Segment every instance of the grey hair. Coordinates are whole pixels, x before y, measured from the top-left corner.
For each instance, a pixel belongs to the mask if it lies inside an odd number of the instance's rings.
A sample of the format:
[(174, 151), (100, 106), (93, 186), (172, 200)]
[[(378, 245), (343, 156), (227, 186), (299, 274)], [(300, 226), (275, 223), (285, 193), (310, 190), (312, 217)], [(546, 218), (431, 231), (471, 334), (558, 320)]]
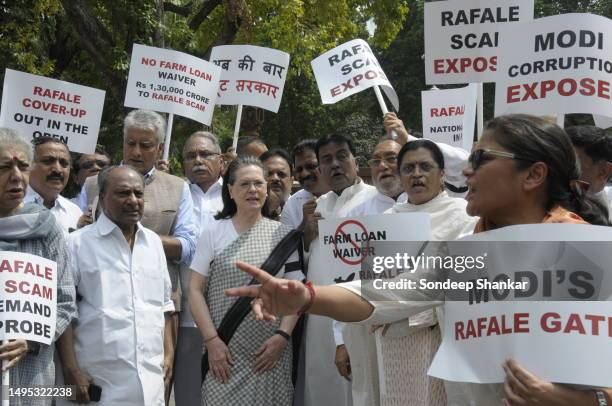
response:
[(196, 138), (202, 138), (210, 141), (213, 145), (214, 152), (221, 154), (221, 149), (217, 137), (213, 133), (206, 131), (197, 131), (190, 135), (185, 142), (183, 150), (183, 156), (185, 153), (185, 148), (190, 141)]
[(4, 127), (0, 127), (0, 150), (7, 149), (19, 149), (26, 154), (28, 162), (31, 163), (33, 158), (33, 148), (31, 144), (26, 141), (23, 137), (21, 137), (17, 131), (9, 128)]
[(128, 132), (130, 129), (134, 129), (154, 132), (157, 137), (159, 145), (164, 142), (166, 129), (166, 120), (159, 114), (153, 111), (137, 109), (139, 110), (133, 110), (125, 117), (123, 126), (124, 138), (127, 137)]
[(99, 193), (100, 198), (105, 191), (107, 184), (106, 184), (108, 176), (110, 175), (113, 170), (121, 168), (126, 169), (138, 175), (142, 182), (144, 187), (145, 182), (142, 174), (132, 167), (128, 165), (112, 165), (102, 170), (98, 175), (97, 181), (98, 185)]

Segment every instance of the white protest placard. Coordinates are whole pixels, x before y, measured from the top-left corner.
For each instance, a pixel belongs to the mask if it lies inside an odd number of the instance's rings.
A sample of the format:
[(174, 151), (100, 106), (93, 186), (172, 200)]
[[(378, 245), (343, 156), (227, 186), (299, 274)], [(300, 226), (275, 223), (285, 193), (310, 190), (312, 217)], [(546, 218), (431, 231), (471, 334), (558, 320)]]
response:
[(502, 366), (505, 360), (513, 359), (536, 376), (549, 382), (608, 387), (612, 386), (612, 364), (600, 361), (612, 357), (612, 349), (609, 344), (612, 337), (612, 278), (608, 270), (612, 259), (612, 230), (605, 226), (547, 224), (505, 227), (490, 233), (484, 233), (463, 239), (477, 245), (453, 250), (451, 245), (451, 255), (486, 253), (486, 271), (489, 282), (527, 282), (523, 289), (508, 288), (475, 290), (469, 293), (465, 301), (445, 301), (444, 310), (443, 342), (429, 370), (429, 375), (452, 381), (480, 383), (502, 383), (505, 377)]
[(600, 128), (605, 129), (612, 127), (612, 117), (608, 116), (593, 115), (594, 122), (596, 126)]
[(57, 138), (66, 144), (71, 151), (82, 153), (93, 153), (96, 146), (104, 102), (105, 92), (101, 90), (76, 84), (13, 70), (6, 68), (0, 112), (0, 126), (15, 129), (29, 141), (38, 137), (47, 136)]
[(50, 345), (54, 339), (56, 324), (57, 296), (57, 268), (55, 262), (34, 255), (16, 252), (0, 251), (0, 312), (0, 341), (12, 339), (24, 339)]
[(326, 52), (315, 59), (311, 63), (323, 103), (332, 104), (352, 95), (374, 86), (380, 86), (388, 97), (395, 109), (399, 111), (399, 101), (396, 93), (368, 44), (363, 39), (356, 39), (347, 42), (333, 49)]
[(504, 26), (512, 26), (516, 23), (533, 20), (534, 0), (450, 0), (425, 3), (424, 19), (425, 23), (425, 68), (427, 84), (445, 84), (489, 82), (495, 81), (500, 45), (500, 36), (499, 29)]
[(362, 263), (369, 263), (374, 256), (381, 255), (367, 244), (373, 241), (415, 241), (419, 243), (430, 239), (430, 219), (428, 214), (422, 213), (400, 213), (396, 214), (390, 214), (340, 218), (330, 218), (319, 221), (319, 242), (321, 250), (322, 263), (327, 264), (327, 275), (322, 284), (330, 284), (362, 279), (389, 278), (396, 276), (391, 274), (380, 274), (376, 275), (366, 267), (362, 271)]
[(500, 37), (499, 77), (496, 82), (495, 115), (518, 113), (540, 115), (570, 113), (586, 113), (609, 115), (612, 108), (612, 59), (612, 20), (592, 14), (564, 14), (539, 19), (517, 25)]
[(277, 113), (279, 108), (282, 96), (290, 58), (289, 54), (275, 49), (249, 45), (226, 45), (214, 47), (211, 52), (210, 61), (221, 68), (221, 78), (219, 88), (219, 95), (216, 103), (220, 105), (247, 105), (259, 107)]
[(186, 117), (207, 125), (211, 123), (214, 107), (216, 102), (221, 72), (220, 68), (214, 64), (185, 53), (166, 49), (134, 44), (132, 54), (124, 106), (139, 108), (175, 114)]
[(465, 87), (455, 89), (422, 91), (422, 111), (423, 133), (424, 138), (461, 148), (470, 151), (472, 147), (474, 130), (477, 96), (477, 84), (471, 84)]

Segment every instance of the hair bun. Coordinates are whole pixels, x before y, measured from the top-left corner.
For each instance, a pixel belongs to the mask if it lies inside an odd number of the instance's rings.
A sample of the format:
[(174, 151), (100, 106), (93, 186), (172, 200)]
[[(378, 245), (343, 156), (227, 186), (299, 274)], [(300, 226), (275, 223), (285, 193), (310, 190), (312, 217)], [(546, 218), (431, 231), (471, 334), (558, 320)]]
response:
[(580, 180), (571, 180), (569, 184), (570, 188), (570, 189), (576, 196), (577, 197), (581, 198), (586, 194), (590, 187), (590, 183)]

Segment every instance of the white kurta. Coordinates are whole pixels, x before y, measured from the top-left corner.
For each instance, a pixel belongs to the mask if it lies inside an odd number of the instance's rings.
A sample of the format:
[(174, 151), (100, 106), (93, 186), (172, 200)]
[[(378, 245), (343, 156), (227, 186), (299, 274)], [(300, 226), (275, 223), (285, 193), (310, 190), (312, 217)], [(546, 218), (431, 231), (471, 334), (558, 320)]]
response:
[(299, 227), (303, 219), (303, 205), (313, 198), (315, 196), (305, 189), (302, 189), (289, 197), (283, 208), (280, 219), (281, 223), (292, 226), (295, 230)]
[[(55, 201), (54, 206), (50, 209), (64, 233), (68, 236), (68, 233), (77, 229), (77, 224), (79, 219), (83, 213), (79, 207), (71, 201), (59, 195)], [(44, 206), (44, 199), (32, 188), (28, 185), (23, 203), (35, 203)]]
[[(334, 338), (336, 345), (346, 344), (350, 359), (352, 372), (352, 397), (354, 406), (376, 406), (380, 404), (380, 398), (377, 354), (376, 349), (376, 337), (369, 332), (369, 327), (339, 322), (332, 321)], [(377, 191), (373, 196), (359, 204), (348, 212), (346, 217), (352, 217), (382, 214), (398, 202), (405, 202), (408, 198), (404, 192), (396, 200)], [(360, 278), (357, 273), (356, 279)]]
[(69, 249), (73, 259), (72, 268), (75, 283), (81, 300), (77, 302), (79, 317), (74, 326), (76, 356), (79, 366), (93, 377), (95, 383), (102, 387), (102, 396), (98, 405), (164, 405), (163, 358), (164, 313), (175, 309), (170, 298), (171, 286), (162, 244), (157, 234), (139, 225), (136, 233), (133, 250), (131, 252), (121, 230), (103, 214), (96, 222), (70, 235), (68, 241)]
[(463, 199), (450, 197), (445, 190), (431, 200), (423, 204), (416, 205), (406, 202), (399, 202), (387, 211), (387, 213), (427, 213), (430, 215), (432, 240), (437, 241), (451, 241), (472, 234), (479, 218), (468, 216), (466, 212), (467, 201)]
[[(384, 356), (384, 370), (380, 372), (387, 383), (388, 392), (387, 396), (388, 402), (382, 404), (397, 404), (408, 399), (413, 399), (415, 405), (424, 405), (436, 399), (440, 402), (443, 397), (440, 393), (441, 389), (440, 383), (433, 378), (423, 379), (439, 344), (439, 334), (426, 328), (438, 323), (443, 326), (443, 314), (442, 309), (438, 308), (434, 315), (433, 311), (426, 311), (407, 320), (392, 324), (381, 342)], [(466, 212), (467, 200), (451, 197), (444, 191), (431, 200), (423, 204), (415, 205), (407, 202), (394, 205), (387, 213), (429, 213), (430, 219), (432, 241), (451, 241), (472, 234), (479, 218), (468, 216)], [(444, 382), (444, 386), (449, 399), (458, 399), (457, 392), (462, 391), (465, 386), (449, 382)], [(408, 356), (404, 358), (398, 356), (419, 347), (422, 352), (419, 356)], [(402, 387), (395, 387), (390, 383), (399, 381), (411, 381)], [(409, 391), (417, 391), (421, 393), (412, 395)], [(396, 376), (403, 371), (407, 374), (403, 376)], [(413, 380), (413, 374), (422, 374)]]
[[(181, 263), (180, 268), (180, 276), (182, 293), (181, 300), (181, 311), (179, 315), (180, 325), (175, 352), (174, 375), (174, 390), (175, 402), (177, 406), (192, 405), (201, 405), (201, 372), (202, 338), (193, 319), (188, 301), (188, 289), (191, 271), (189, 265)], [(194, 217), (196, 221), (197, 231), (196, 236), (199, 237), (203, 229), (209, 229), (215, 221), (213, 216), (223, 208), (221, 193), (222, 187), (222, 178), (220, 178), (205, 192), (196, 184), (190, 184), (189, 188), (194, 205)]]
[[(304, 405), (309, 406), (319, 406), (324, 405), (343, 406), (352, 405), (351, 385), (338, 372), (334, 362), (336, 346), (332, 335), (332, 320), (328, 318), (314, 315), (310, 315), (307, 320), (305, 339), (305, 382)], [(318, 199), (316, 211), (320, 213), (324, 218), (343, 217), (358, 205), (374, 196), (377, 192), (375, 188), (359, 180), (356, 184), (344, 190), (339, 197), (334, 191), (329, 192)], [(322, 262), (320, 241), (317, 237), (310, 245), (310, 255), (307, 278), (315, 284), (329, 284), (329, 277), (326, 264)]]

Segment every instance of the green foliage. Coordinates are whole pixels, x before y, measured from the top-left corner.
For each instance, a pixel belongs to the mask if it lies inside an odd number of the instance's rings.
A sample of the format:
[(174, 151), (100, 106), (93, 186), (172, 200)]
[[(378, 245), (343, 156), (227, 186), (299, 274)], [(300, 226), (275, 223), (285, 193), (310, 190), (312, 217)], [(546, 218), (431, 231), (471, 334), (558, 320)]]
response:
[[(421, 130), (420, 91), (425, 89), (423, 62), (423, 0), (174, 0), (165, 2), (165, 13), (160, 10), (161, 0), (24, 0), (18, 1), (0, 0), (0, 57), (4, 66), (107, 90), (99, 142), (120, 159), (122, 119), (127, 111), (122, 105), (133, 43), (167, 47), (206, 58), (212, 46), (223, 44), (252, 44), (276, 48), (291, 53), (291, 63), (279, 114), (267, 112), (259, 132), (269, 144), (289, 148), (301, 139), (320, 136), (335, 131), (350, 135), (355, 139), (364, 158), (380, 134), (381, 112), (372, 91), (365, 91), (332, 105), (323, 105), (310, 66), (311, 60), (325, 51), (353, 38), (364, 38), (372, 46), (400, 99), (400, 116), (411, 129)], [(536, 17), (572, 12), (594, 12), (608, 17), (612, 15), (612, 0), (536, 0)], [(236, 114), (235, 106), (216, 107), (211, 129), (227, 144), (231, 142)], [(180, 149), (185, 137), (204, 126), (184, 118), (175, 117), (172, 148), (173, 168), (179, 171)], [(486, 84), (485, 118), (492, 117), (494, 88), (492, 84)], [(366, 28), (373, 25), (377, 28), (371, 35)]]

